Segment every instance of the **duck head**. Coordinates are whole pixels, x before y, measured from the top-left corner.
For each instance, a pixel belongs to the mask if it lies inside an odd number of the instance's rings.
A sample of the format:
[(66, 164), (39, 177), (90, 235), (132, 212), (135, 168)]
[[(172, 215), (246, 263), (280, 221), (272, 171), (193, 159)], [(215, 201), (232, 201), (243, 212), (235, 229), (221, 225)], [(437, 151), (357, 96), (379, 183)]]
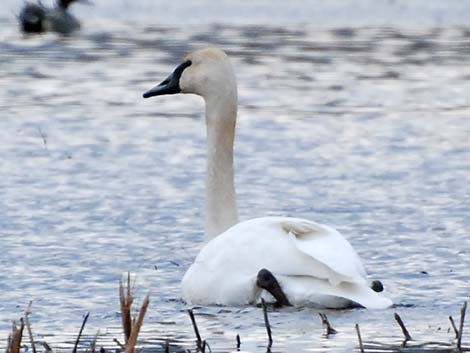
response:
[(21, 12), (19, 16), (19, 20), (22, 31), (26, 33), (40, 33), (45, 30), (45, 26), (46, 10), (41, 4), (37, 3), (26, 3)]
[(72, 3), (77, 2), (78, 2), (91, 5), (90, 4), (92, 3), (88, 0), (57, 0), (57, 7), (58, 7), (64, 10), (67, 10)]

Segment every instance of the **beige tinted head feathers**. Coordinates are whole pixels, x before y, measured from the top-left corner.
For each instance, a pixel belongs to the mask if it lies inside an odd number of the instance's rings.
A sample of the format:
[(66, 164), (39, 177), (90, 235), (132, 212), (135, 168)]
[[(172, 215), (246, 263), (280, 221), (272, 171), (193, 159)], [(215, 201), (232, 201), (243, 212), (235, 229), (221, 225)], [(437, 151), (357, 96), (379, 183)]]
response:
[(207, 99), (211, 98), (212, 96), (217, 97), (225, 96), (227, 94), (236, 94), (236, 80), (229, 58), (222, 50), (214, 48), (205, 48), (191, 53), (186, 56), (181, 64), (177, 66), (173, 73), (157, 86), (143, 94), (144, 99), (155, 96), (179, 93), (191, 93), (199, 95)]

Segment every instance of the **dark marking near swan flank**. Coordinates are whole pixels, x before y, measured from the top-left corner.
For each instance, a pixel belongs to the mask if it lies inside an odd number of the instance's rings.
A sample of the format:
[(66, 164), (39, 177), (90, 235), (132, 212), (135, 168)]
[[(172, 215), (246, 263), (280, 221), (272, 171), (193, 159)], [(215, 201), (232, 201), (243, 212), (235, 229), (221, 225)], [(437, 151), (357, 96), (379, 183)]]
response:
[(158, 85), (149, 90), (143, 94), (143, 98), (148, 98), (154, 96), (173, 94), (180, 93), (181, 89), (179, 84), (181, 76), (183, 72), (187, 67), (191, 66), (192, 63), (189, 59), (176, 67), (172, 74), (171, 74), (163, 81)]
[(274, 275), (270, 271), (266, 269), (261, 269), (258, 273), (256, 282), (257, 286), (268, 291), (276, 300), (275, 306), (280, 307), (286, 305), (291, 305), (285, 294)]
[(376, 292), (379, 293), (383, 291), (384, 289), (383, 284), (378, 280), (374, 280), (371, 284), (371, 289)]

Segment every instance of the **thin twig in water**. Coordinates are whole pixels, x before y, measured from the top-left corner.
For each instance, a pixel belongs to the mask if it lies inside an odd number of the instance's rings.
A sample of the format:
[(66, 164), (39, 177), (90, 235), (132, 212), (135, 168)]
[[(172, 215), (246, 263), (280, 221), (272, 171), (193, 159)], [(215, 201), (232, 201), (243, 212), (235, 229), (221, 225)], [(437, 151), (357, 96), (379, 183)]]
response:
[(114, 338), (113, 341), (124, 351), (125, 351), (125, 347), (118, 339)]
[(200, 349), (202, 345), (202, 341), (198, 328), (193, 311), (192, 309), (188, 309), (188, 313), (190, 317), (195, 333), (195, 334), (197, 341), (197, 347)]
[(24, 317), (25, 323), (28, 333), (31, 345), (32, 351), (34, 353), (36, 353), (36, 348), (35, 343), (33, 337), (32, 330), (29, 321), (29, 315), (31, 312), (32, 301), (30, 301), (24, 312)]
[(359, 344), (360, 352), (363, 353), (364, 353), (364, 349), (361, 335), (359, 326), (360, 325), (356, 324), (355, 327), (357, 333)]
[(449, 316), (449, 319), (451, 323), (451, 325), (453, 329), (455, 334), (455, 338), (458, 339), (459, 335), (459, 332), (456, 326), (452, 316)]
[(459, 329), (459, 334), (457, 340), (457, 350), (460, 351), (461, 351), (461, 344), (462, 340), (464, 323), (467, 305), (467, 302), (465, 301), (461, 309), (461, 315)]
[(90, 345), (90, 353), (95, 353), (96, 349), (97, 338), (98, 338), (100, 331), (98, 330), (95, 335)]
[(267, 332), (268, 338), (268, 345), (267, 350), (269, 353), (272, 346), (273, 341), (272, 338), (272, 334), (268, 316), (266, 303), (265, 303), (264, 299), (261, 299), (261, 302), (263, 310), (264, 320)]
[(45, 135), (40, 127), (38, 127), (38, 131), (40, 135), (40, 136), (42, 139), (44, 145), (44, 149), (47, 151), (48, 150), (47, 141), (47, 136)]
[(167, 339), (165, 342), (165, 347), (164, 352), (166, 353), (170, 353), (170, 347), (169, 342)]
[(10, 333), (7, 340), (7, 344), (6, 348), (5, 353), (10, 353), (10, 350), (12, 338), (11, 334)]
[(76, 339), (74, 347), (72, 353), (76, 353), (77, 352), (77, 348), (81, 337), (82, 333), (87, 321), (90, 314), (89, 311), (85, 316), (82, 323), (80, 330)]
[(148, 293), (143, 301), (136, 320), (134, 325), (133, 325), (131, 333), (128, 341), (126, 344), (126, 348), (125, 353), (135, 353), (135, 347), (140, 330), (143, 324), (143, 321), (150, 301)]
[(205, 339), (203, 342), (203, 348), (202, 353), (205, 353), (206, 346), (208, 348), (209, 352), (209, 353), (213, 353), (212, 352), (211, 348), (209, 344)]
[(45, 342), (42, 342), (42, 344), (44, 348), (46, 353), (52, 352), (52, 350), (50, 346), (49, 346), (47, 342), (43, 341)]
[(412, 340), (412, 338), (409, 333), (402, 320), (398, 313), (395, 313), (394, 316), (395, 319), (399, 325), (405, 337), (405, 341), (402, 343), (406, 344), (407, 341)]
[(321, 313), (319, 313), (319, 317), (320, 316), (322, 320), (323, 332), (323, 336), (327, 338), (331, 334), (336, 334), (337, 332), (330, 324), (326, 315), (327, 314)]
[(206, 346), (206, 342), (204, 339), (202, 343), (201, 353), (205, 353)]

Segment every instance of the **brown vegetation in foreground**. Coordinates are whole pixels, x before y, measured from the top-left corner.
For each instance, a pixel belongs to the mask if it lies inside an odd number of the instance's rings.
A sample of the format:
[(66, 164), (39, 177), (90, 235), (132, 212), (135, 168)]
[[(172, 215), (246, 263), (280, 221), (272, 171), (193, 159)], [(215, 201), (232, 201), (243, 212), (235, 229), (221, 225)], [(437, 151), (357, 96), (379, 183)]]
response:
[[(358, 341), (357, 351), (363, 353), (368, 352), (404, 352), (413, 353), (418, 352), (451, 353), (470, 352), (470, 347), (462, 347), (463, 330), (467, 305), (465, 301), (460, 312), (460, 319), (458, 328), (452, 316), (448, 316), (455, 335), (455, 343), (430, 342), (418, 343), (414, 341), (400, 316), (395, 312), (394, 317), (402, 331), (404, 339), (400, 346), (385, 345), (375, 342), (365, 342), (362, 338), (359, 325), (355, 325)], [(120, 281), (119, 291), (122, 327), (124, 336), (124, 344), (114, 339), (119, 349), (113, 349), (113, 352), (126, 353), (134, 353), (142, 351), (137, 349), (138, 338), (150, 301), (149, 294), (146, 295), (136, 317), (132, 317), (132, 306), (134, 299), (129, 272), (126, 283)], [(28, 346), (22, 345), (24, 328), (26, 327), (32, 353), (37, 353), (29, 318), (32, 303), (30, 302), (24, 312), (24, 317), (19, 320), (19, 325), (13, 320), (12, 333), (8, 336), (6, 353), (21, 353), (29, 350)], [(194, 351), (203, 353), (211, 351), (207, 341), (201, 338), (193, 310), (189, 309), (188, 313), (193, 327), (196, 339), (196, 347)], [(263, 299), (261, 305), (268, 338), (268, 343), (266, 347), (266, 352), (270, 352), (273, 344), (273, 338), (268, 316), (268, 307)], [(327, 338), (337, 332), (331, 325), (325, 313), (320, 313), (323, 329), (323, 337)], [(73, 348), (72, 353), (77, 353), (81, 336), (89, 316), (88, 312), (84, 318)], [(95, 336), (88, 349), (83, 351), (87, 353), (95, 353), (99, 331)], [(241, 340), (238, 334), (236, 340), (236, 350), (240, 352)], [(167, 340), (162, 350), (166, 353), (170, 353), (170, 346)], [(45, 353), (53, 353), (52, 349), (45, 343), (43, 343)], [(101, 346), (100, 353), (107, 353), (106, 349)], [(191, 353), (189, 348), (180, 352)]]

